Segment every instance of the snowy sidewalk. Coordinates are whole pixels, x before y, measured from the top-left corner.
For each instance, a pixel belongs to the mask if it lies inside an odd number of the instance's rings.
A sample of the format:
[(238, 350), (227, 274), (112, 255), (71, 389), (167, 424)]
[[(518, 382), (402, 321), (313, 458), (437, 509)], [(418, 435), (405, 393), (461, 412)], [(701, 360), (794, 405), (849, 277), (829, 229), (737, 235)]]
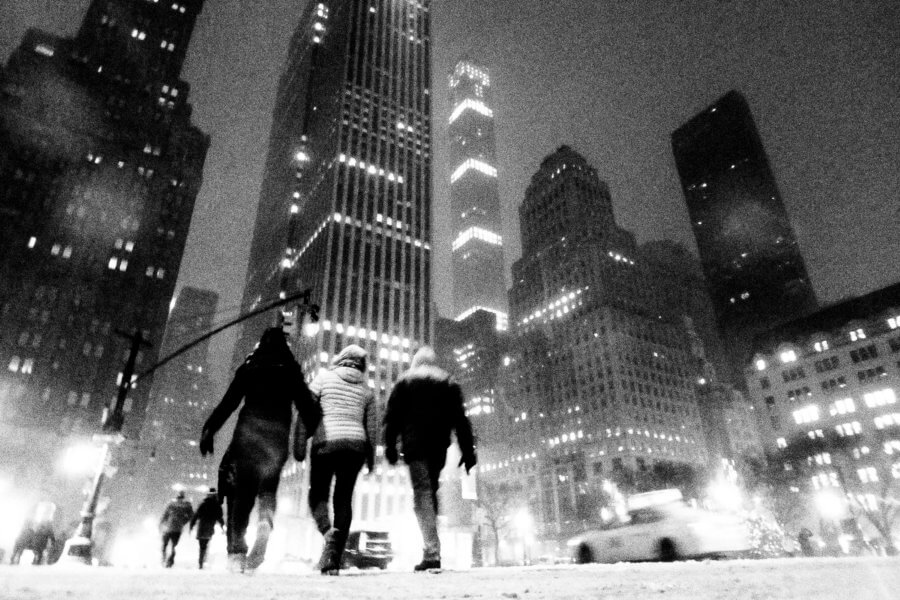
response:
[(785, 559), (762, 561), (736, 561), (536, 567), (450, 571), (434, 574), (349, 571), (336, 578), (309, 574), (294, 575), (258, 573), (252, 576), (233, 575), (221, 571), (163, 570), (124, 570), (112, 568), (0, 567), (0, 600), (82, 599), (99, 600), (189, 599), (214, 600), (346, 599), (351, 600), (446, 599), (510, 599), (527, 600), (591, 598), (608, 600), (652, 598), (670, 600), (767, 600), (774, 599), (897, 600), (900, 596), (900, 559), (873, 558), (869, 559)]

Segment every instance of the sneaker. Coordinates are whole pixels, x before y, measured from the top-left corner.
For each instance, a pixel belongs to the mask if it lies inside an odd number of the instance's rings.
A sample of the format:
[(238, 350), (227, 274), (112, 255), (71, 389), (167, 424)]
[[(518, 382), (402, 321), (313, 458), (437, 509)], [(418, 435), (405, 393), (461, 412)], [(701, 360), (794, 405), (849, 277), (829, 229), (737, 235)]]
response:
[(247, 556), (246, 563), (246, 568), (254, 570), (260, 566), (264, 560), (268, 542), (272, 529), (272, 524), (264, 520), (258, 525), (256, 537), (252, 548)]
[(419, 564), (415, 565), (414, 570), (415, 572), (419, 572), (426, 571), (433, 569), (441, 569), (441, 561), (438, 559), (423, 559)]

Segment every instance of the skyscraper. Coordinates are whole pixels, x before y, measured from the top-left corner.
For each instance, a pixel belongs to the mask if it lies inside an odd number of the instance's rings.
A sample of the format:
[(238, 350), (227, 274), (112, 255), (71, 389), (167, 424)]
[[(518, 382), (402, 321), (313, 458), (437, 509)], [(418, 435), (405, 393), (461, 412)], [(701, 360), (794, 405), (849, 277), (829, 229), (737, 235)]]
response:
[[(632, 235), (614, 222), (610, 192), (593, 167), (573, 149), (563, 146), (544, 160), (532, 178), (519, 211), (524, 255), (513, 265), (513, 286), (509, 293), (511, 337), (508, 354), (502, 361), (501, 390), (497, 393), (495, 412), (505, 420), (506, 432), (499, 444), (480, 445), (482, 479), (521, 485), (535, 518), (549, 531), (560, 531), (589, 519), (602, 479), (627, 479), (627, 473), (643, 473), (659, 462), (704, 466), (708, 457), (696, 397), (702, 369), (694, 353), (691, 323), (704, 323), (702, 302), (686, 290), (677, 291), (672, 288), (695, 286), (694, 278), (655, 263), (653, 247), (645, 254)], [(669, 252), (673, 261), (683, 253)]]
[[(292, 39), (284, 71), (279, 86), (244, 298), (245, 310), (290, 291), (313, 288), (313, 301), (320, 305), (321, 323), (314, 340), (301, 348), (305, 367), (311, 371), (324, 364), (346, 344), (355, 343), (368, 349), (372, 359), (371, 385), (385, 391), (409, 361), (414, 347), (430, 339), (431, 190), (430, 2), (415, 2), (345, 0), (309, 4)], [(236, 356), (242, 357), (259, 337), (265, 318), (246, 326)]]
[[(213, 397), (213, 386), (209, 375), (208, 358), (208, 341), (204, 341), (165, 365), (157, 372), (153, 383), (147, 421), (142, 432), (142, 441), (151, 448), (147, 456), (152, 459), (145, 467), (148, 483), (144, 493), (155, 500), (155, 505), (162, 505), (171, 494), (172, 486), (178, 486), (189, 489), (216, 487), (215, 463), (201, 457), (197, 445), (199, 434), (205, 420), (218, 399)], [(167, 324), (161, 355), (168, 356), (212, 329), (218, 298), (215, 292), (187, 286), (181, 289), (174, 300)]]
[[(158, 352), (200, 184), (209, 138), (191, 124), (188, 85), (179, 76), (202, 0), (159, 3), (118, 0), (96, 0), (91, 2), (76, 38), (70, 40), (30, 29), (0, 77), (0, 256), (0, 363), (0, 418), (17, 423), (52, 427), (65, 434), (96, 431), (103, 409), (112, 402), (129, 343), (115, 332), (141, 330), (154, 346), (139, 354), (138, 372), (152, 364)], [(136, 434), (141, 425), (149, 385), (139, 383), (126, 402), (125, 434)]]
[(450, 194), (454, 241), (452, 245), (453, 279), (453, 317), (460, 320), (480, 309), (496, 314), (496, 328), (503, 330), (507, 328), (506, 294), (501, 212), (497, 176), (490, 74), (486, 68), (467, 60), (460, 60), (449, 77), (452, 106), (449, 124), (452, 172), (450, 183)]
[(729, 338), (736, 336), (741, 340), (739, 353), (745, 355), (752, 333), (816, 308), (816, 299), (791, 224), (748, 104), (740, 92), (730, 91), (672, 134), (672, 146), (704, 272), (722, 332)]
[[(297, 290), (312, 289), (312, 301), (320, 306), (319, 325), (296, 342), (295, 352), (310, 377), (350, 342), (366, 348), (370, 357), (367, 383), (374, 388), (382, 411), (392, 383), (408, 365), (417, 346), (431, 341), (431, 65), (430, 0), (336, 0), (308, 3), (293, 36), (279, 84), (243, 303), (244, 311)], [(379, 465), (375, 473), (359, 481), (354, 508), (355, 520), (373, 522), (396, 517), (411, 518), (411, 496), (404, 470)], [(305, 515), (305, 465), (290, 465), (281, 492), (287, 520)], [(235, 356), (239, 360), (252, 348), (271, 315), (246, 323)], [(321, 537), (301, 518), (296, 538), (310, 555), (319, 549)]]

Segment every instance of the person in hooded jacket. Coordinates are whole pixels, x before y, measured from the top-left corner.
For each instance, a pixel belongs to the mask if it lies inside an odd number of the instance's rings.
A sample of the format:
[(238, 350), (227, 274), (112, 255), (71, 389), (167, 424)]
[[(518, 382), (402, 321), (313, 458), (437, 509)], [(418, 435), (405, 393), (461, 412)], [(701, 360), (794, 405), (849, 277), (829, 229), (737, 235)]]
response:
[(192, 531), (196, 525), (197, 528), (196, 535), (199, 545), (198, 565), (199, 569), (203, 569), (208, 549), (208, 545), (215, 531), (215, 524), (218, 523), (224, 529), (225, 525), (224, 521), (222, 508), (215, 488), (211, 488), (203, 500), (198, 507), (190, 522), (190, 528)]
[[(373, 470), (377, 430), (377, 418), (374, 394), (366, 383), (367, 351), (356, 345), (349, 345), (336, 356), (330, 368), (320, 370), (310, 385), (313, 396), (318, 400), (321, 412), (321, 422), (312, 439), (310, 458), (310, 486), (308, 500), (315, 522), (325, 541), (318, 567), (323, 574), (338, 575), (352, 519), (352, 497), (358, 475), (365, 462), (369, 470)], [(334, 522), (330, 520), (328, 503), (333, 481), (333, 505)]]
[[(318, 416), (300, 367), (287, 344), (285, 333), (279, 328), (270, 328), (264, 332), (258, 345), (238, 369), (224, 397), (205, 423), (201, 436), (200, 451), (204, 456), (212, 453), (214, 436), (234, 411), (243, 403), (232, 438), (220, 467), (220, 482), (225, 472), (228, 485), (222, 494), (227, 500), (227, 540), (230, 570), (253, 570), (262, 563), (273, 524), (276, 505), (276, 495), (282, 469), (288, 457), (293, 405), (307, 428), (314, 429), (318, 422)], [(249, 553), (245, 538), (251, 512), (258, 499), (259, 504), (256, 541)]]
[(424, 541), (423, 560), (414, 567), (417, 572), (441, 567), (440, 543), (437, 527), (439, 475), (446, 461), (446, 453), (451, 441), (451, 432), (455, 432), (462, 456), (460, 466), (465, 465), (467, 474), (476, 463), (473, 430), (464, 410), (464, 399), (460, 386), (451, 380), (447, 372), (436, 366), (436, 355), (431, 348), (424, 346), (417, 351), (412, 360), (411, 368), (402, 375), (392, 390), (388, 401), (384, 424), (385, 457), (392, 466), (400, 460), (397, 445), (398, 437), (402, 446), (403, 457), (408, 467), (413, 488), (414, 509)]

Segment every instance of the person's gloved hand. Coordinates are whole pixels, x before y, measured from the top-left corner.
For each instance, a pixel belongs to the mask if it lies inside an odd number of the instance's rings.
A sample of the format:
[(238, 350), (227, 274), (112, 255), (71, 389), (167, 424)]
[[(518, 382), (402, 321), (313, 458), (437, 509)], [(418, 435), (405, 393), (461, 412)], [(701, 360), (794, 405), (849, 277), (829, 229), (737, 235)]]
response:
[(200, 452), (202, 456), (206, 456), (212, 454), (214, 451), (214, 435), (208, 431), (209, 430), (204, 429), (201, 435), (199, 446)]
[(462, 455), (462, 457), (459, 463), (459, 466), (465, 466), (465, 470), (468, 475), (471, 470), (477, 463), (476, 457), (474, 453), (467, 453)]
[(392, 465), (396, 465), (399, 459), (399, 455), (395, 445), (388, 445), (385, 450), (385, 457), (388, 462)]

